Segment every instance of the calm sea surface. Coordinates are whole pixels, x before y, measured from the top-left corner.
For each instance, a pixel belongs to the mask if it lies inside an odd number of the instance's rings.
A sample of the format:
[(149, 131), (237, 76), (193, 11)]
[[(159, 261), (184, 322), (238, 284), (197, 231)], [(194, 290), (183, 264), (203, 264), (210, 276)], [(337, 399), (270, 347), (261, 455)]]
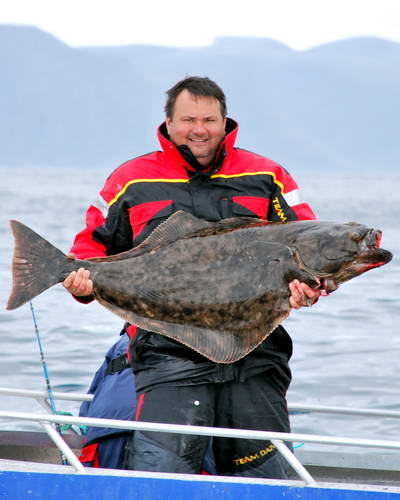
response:
[[(289, 402), (368, 408), (400, 410), (400, 305), (399, 294), (400, 272), (400, 177), (397, 173), (361, 172), (334, 174), (301, 171), (294, 174), (302, 188), (303, 198), (311, 203), (319, 219), (343, 221), (356, 221), (383, 230), (382, 246), (394, 252), (394, 260), (385, 267), (372, 271), (343, 285), (337, 292), (321, 300), (312, 308), (293, 312), (285, 324), (293, 339), (294, 353), (291, 364), (293, 380), (289, 394)], [(96, 195), (109, 171), (72, 168), (0, 168), (1, 181), (0, 190), (1, 210), (0, 219), (0, 387), (32, 389), (45, 388), (39, 353), (29, 306), (24, 306), (14, 311), (5, 311), (4, 307), (11, 287), (10, 265), (13, 245), (8, 220), (14, 218), (30, 226), (62, 250), (68, 251), (74, 236), (84, 226), (84, 211)], [(45, 292), (33, 301), (54, 391), (85, 392), (106, 351), (117, 338), (122, 321), (95, 303), (83, 307), (70, 298), (60, 285)], [(292, 415), (293, 431), (356, 437), (400, 439), (400, 420), (370, 417), (342, 417), (317, 415)], [(0, 410), (41, 411), (39, 406), (26, 400), (0, 396)], [(3, 420), (0, 424), (0, 429), (38, 429), (35, 424), (15, 423)], [(58, 402), (58, 409), (77, 413), (77, 404)]]

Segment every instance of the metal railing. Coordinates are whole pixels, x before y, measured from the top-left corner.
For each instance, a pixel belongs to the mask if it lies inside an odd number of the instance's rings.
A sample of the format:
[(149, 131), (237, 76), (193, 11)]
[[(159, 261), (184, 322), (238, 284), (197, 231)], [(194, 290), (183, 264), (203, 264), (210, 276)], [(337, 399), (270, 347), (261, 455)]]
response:
[[(289, 411), (293, 412), (310, 413), (324, 413), (348, 415), (375, 416), (393, 418), (400, 418), (400, 411), (392, 410), (367, 409), (331, 406), (326, 406), (292, 403), (288, 404)], [(47, 390), (27, 390), (3, 388), (0, 387), (0, 396), (7, 396), (22, 397), (34, 399), (40, 402), (44, 400), (47, 402), (48, 394)], [(60, 400), (82, 402), (89, 402), (93, 400), (93, 395), (90, 394), (57, 392), (53, 391), (54, 398)]]
[[(140, 422), (59, 415), (53, 415), (47, 400), (47, 391), (36, 391), (0, 388), (0, 395), (32, 398), (38, 401), (50, 413), (45, 415), (30, 413), (7, 411), (0, 411), (0, 419), (9, 419), (36, 422), (40, 424), (77, 473), (84, 474), (86, 470), (79, 461), (74, 453), (55, 429), (52, 424), (116, 428), (129, 431), (136, 430), (185, 434), (192, 434), (218, 437), (252, 439), (270, 441), (307, 485), (316, 485), (316, 482), (294, 454), (290, 451), (284, 442), (294, 442), (308, 443), (393, 449), (400, 450), (400, 441), (323, 436), (299, 433), (289, 433), (208, 427), (144, 422)], [(400, 418), (400, 411), (378, 410), (338, 407), (328, 407), (309, 405), (293, 404), (289, 406), (289, 411), (331, 413), (350, 415), (379, 416), (383, 417)], [(73, 401), (91, 401), (94, 396), (86, 394), (53, 392), (54, 399)]]

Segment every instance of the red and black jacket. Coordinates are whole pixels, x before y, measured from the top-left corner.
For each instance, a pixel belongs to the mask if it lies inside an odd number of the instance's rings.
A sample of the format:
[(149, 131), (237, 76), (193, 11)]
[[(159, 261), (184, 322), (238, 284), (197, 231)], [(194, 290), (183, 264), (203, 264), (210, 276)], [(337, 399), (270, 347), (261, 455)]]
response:
[[(143, 241), (155, 227), (176, 211), (184, 210), (198, 217), (213, 221), (236, 216), (253, 216), (272, 221), (300, 220), (316, 218), (309, 205), (300, 201), (299, 189), (295, 181), (283, 167), (267, 158), (234, 146), (238, 128), (237, 123), (228, 118), (225, 138), (222, 142), (210, 167), (205, 171), (185, 146), (178, 147), (170, 141), (164, 123), (158, 129), (158, 136), (162, 149), (125, 162), (113, 172), (107, 180), (97, 202), (90, 206), (87, 212), (86, 228), (77, 235), (71, 251), (79, 258), (110, 255), (128, 250)], [(133, 348), (134, 354), (141, 350), (141, 356), (136, 367), (138, 388), (143, 390), (151, 386), (151, 382), (140, 383), (141, 366), (149, 363), (156, 367), (168, 352), (180, 359), (191, 359), (196, 366), (182, 367), (181, 383), (196, 380), (196, 374), (200, 374), (199, 381), (214, 376), (209, 372), (211, 366), (215, 365), (186, 347), (159, 335), (141, 331), (135, 338)], [(282, 328), (280, 333), (272, 334), (255, 352), (233, 365), (242, 366), (231, 376), (235, 378), (246, 376), (253, 372), (252, 368), (264, 369), (269, 366), (286, 365), (291, 353), (291, 341)], [(170, 372), (170, 377), (164, 374), (158, 379), (172, 382), (176, 375)], [(216, 371), (230, 371), (230, 367), (217, 366)]]

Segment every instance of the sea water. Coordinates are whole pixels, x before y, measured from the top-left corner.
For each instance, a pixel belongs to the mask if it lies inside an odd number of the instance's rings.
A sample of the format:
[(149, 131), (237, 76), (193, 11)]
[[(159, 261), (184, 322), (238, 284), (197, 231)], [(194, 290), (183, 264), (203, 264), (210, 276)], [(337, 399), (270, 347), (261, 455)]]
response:
[[(291, 362), (293, 379), (288, 396), (289, 403), (296, 403), (378, 409), (400, 410), (400, 380), (399, 376), (400, 332), (399, 284), (400, 280), (400, 227), (398, 214), (400, 207), (400, 176), (394, 172), (384, 173), (375, 171), (329, 172), (309, 170), (294, 173), (301, 187), (302, 197), (312, 205), (319, 219), (342, 221), (356, 221), (383, 231), (382, 246), (394, 253), (394, 260), (382, 268), (376, 269), (347, 283), (328, 297), (323, 297), (311, 308), (293, 311), (285, 326), (293, 338), (294, 352)], [(38, 390), (46, 388), (29, 303), (14, 311), (4, 310), (11, 286), (11, 263), (13, 243), (8, 220), (13, 218), (25, 223), (63, 251), (68, 252), (75, 234), (84, 226), (84, 211), (95, 198), (109, 172), (103, 169), (69, 167), (27, 168), (4, 168), (0, 169), (2, 181), (0, 188), (1, 211), (0, 220), (0, 387)], [(53, 391), (85, 392), (107, 349), (116, 341), (123, 322), (96, 303), (80, 305), (60, 286), (55, 286), (33, 300), (36, 316)], [(339, 417), (335, 415), (309, 414), (295, 415), (291, 417), (293, 431), (342, 436), (387, 439), (400, 439), (400, 420), (374, 417)], [(0, 396), (0, 409), (20, 411), (43, 411), (29, 400)], [(38, 429), (37, 424), (0, 420), (0, 429)], [(79, 404), (59, 401), (57, 409), (78, 414)]]

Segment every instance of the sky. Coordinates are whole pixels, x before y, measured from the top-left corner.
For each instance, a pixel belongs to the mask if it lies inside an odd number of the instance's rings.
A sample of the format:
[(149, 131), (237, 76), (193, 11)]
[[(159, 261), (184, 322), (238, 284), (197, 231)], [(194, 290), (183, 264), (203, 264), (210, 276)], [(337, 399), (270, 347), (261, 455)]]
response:
[(50, 33), (71, 46), (93, 46), (139, 44), (164, 45), (177, 47), (210, 45), (216, 37), (237, 36), (270, 38), (283, 43), (296, 50), (303, 50), (332, 41), (361, 36), (372, 36), (400, 42), (400, 0), (197, 0), (0, 0), (0, 24), (26, 24), (36, 26)]

